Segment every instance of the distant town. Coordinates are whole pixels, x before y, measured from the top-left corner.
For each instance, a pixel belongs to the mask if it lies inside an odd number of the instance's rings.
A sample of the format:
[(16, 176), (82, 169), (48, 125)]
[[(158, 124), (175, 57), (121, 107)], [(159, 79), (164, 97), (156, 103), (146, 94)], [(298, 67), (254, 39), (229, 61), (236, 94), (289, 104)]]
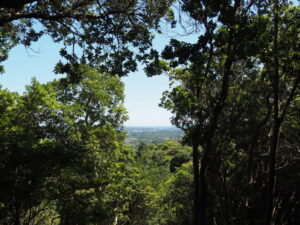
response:
[(125, 127), (128, 136), (125, 141), (127, 144), (137, 145), (142, 142), (146, 143), (153, 144), (161, 143), (167, 140), (179, 140), (183, 137), (184, 133), (183, 131), (175, 127), (159, 126), (148, 126), (150, 127), (144, 126), (139, 127), (137, 126), (129, 126)]

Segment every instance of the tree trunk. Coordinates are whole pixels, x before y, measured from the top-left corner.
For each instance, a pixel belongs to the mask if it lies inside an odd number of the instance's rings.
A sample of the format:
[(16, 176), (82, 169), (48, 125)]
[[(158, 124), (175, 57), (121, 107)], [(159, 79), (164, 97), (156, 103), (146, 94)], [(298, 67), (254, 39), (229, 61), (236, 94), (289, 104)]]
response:
[(217, 102), (213, 108), (212, 113), (212, 117), (207, 134), (205, 136), (205, 140), (203, 152), (203, 157), (201, 161), (199, 179), (199, 204), (199, 210), (197, 216), (197, 220), (194, 220), (200, 223), (195, 223), (195, 225), (207, 225), (209, 219), (207, 215), (207, 197), (208, 193), (207, 176), (208, 170), (210, 163), (210, 156), (213, 149), (213, 142), (215, 133), (218, 128), (219, 118), (225, 105), (226, 100), (228, 95), (229, 82), (232, 71), (232, 65), (235, 59), (234, 39), (235, 31), (235, 19), (236, 13), (241, 4), (241, 0), (235, 0), (234, 7), (234, 13), (231, 15), (234, 16), (233, 22), (229, 29), (229, 34), (227, 43), (226, 56), (227, 54), (226, 60), (224, 64), (224, 68), (222, 80), (221, 89), (218, 95)]
[(269, 169), (267, 191), (265, 211), (265, 225), (271, 225), (272, 223), (272, 215), (274, 204), (275, 182), (275, 176), (276, 176), (275, 172), (276, 156), (278, 143), (279, 135), (280, 124), (279, 121), (275, 121), (273, 129), (273, 133), (271, 142), (269, 160), (269, 166), (268, 164)]
[(201, 218), (199, 213), (200, 211), (200, 198), (199, 194), (200, 194), (199, 175), (199, 144), (195, 141), (193, 144), (193, 166), (194, 184), (194, 211), (193, 213), (194, 225), (200, 225), (200, 220)]
[(275, 4), (274, 27), (274, 42), (273, 46), (274, 68), (274, 72), (273, 77), (271, 74), (271, 81), (273, 85), (273, 96), (274, 94), (273, 107), (274, 111), (273, 124), (272, 138), (270, 143), (269, 162), (268, 166), (269, 172), (268, 176), (267, 193), (265, 205), (265, 212), (264, 225), (272, 225), (272, 218), (273, 206), (275, 187), (275, 175), (276, 177), (275, 171), (276, 157), (279, 135), (280, 125), (281, 125), (279, 117), (279, 69), (278, 46), (278, 29), (279, 17), (278, 13), (279, 8), (279, 4), (278, 0), (276, 0), (274, 4)]
[(201, 218), (200, 223), (202, 225), (206, 225), (208, 220), (206, 213), (207, 207), (207, 198), (208, 190), (206, 178), (208, 169), (210, 162), (209, 163), (211, 153), (213, 149), (212, 145), (215, 133), (218, 127), (219, 118), (225, 105), (226, 100), (228, 93), (229, 82), (232, 71), (231, 70), (234, 58), (232, 51), (233, 40), (234, 28), (230, 29), (228, 42), (227, 51), (228, 58), (227, 58), (224, 66), (224, 70), (221, 89), (219, 94), (219, 98), (213, 110), (210, 128), (206, 136), (204, 151), (203, 157), (201, 161), (200, 175), (199, 179), (200, 185), (200, 211), (199, 213)]
[(208, 152), (211, 150), (205, 149), (204, 148), (204, 153), (203, 157), (201, 161), (201, 165), (199, 181), (200, 187), (200, 194), (199, 192), (200, 204), (199, 212), (200, 220), (200, 225), (206, 225), (208, 220), (206, 213), (207, 207), (207, 183), (206, 179), (207, 169), (209, 164), (208, 159)]
[(19, 206), (17, 206), (14, 218), (14, 220), (13, 224), (16, 225), (21, 225), (20, 213), (20, 209)]

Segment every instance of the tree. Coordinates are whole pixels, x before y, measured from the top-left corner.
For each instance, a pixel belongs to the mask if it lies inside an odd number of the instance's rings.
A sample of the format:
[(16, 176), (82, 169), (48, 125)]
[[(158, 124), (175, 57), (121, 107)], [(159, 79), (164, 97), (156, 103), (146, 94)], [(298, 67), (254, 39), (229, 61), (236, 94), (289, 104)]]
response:
[(274, 215), (271, 214), (274, 209), (275, 182), (276, 172), (275, 173), (276, 161), (276, 157), (280, 135), (281, 124), (284, 122), (287, 111), (291, 102), (296, 97), (299, 87), (300, 80), (299, 71), (299, 66), (297, 62), (299, 59), (299, 38), (296, 38), (294, 32), (298, 32), (296, 26), (299, 22), (299, 18), (295, 17), (300, 8), (287, 8), (285, 1), (275, 1), (272, 12), (273, 20), (273, 45), (270, 61), (267, 57), (263, 58), (269, 74), (269, 79), (272, 85), (273, 91), (273, 122), (272, 137), (270, 143), (269, 164), (268, 187), (265, 210), (265, 225), (269, 225), (274, 223)]
[[(200, 1), (203, 8), (189, 1), (183, 1), (184, 10), (204, 26), (204, 33), (195, 44), (191, 44), (172, 40), (162, 53), (162, 57), (168, 61), (168, 65), (156, 58), (148, 71), (151, 75), (167, 70), (177, 86), (171, 91), (166, 92), (162, 100), (162, 106), (174, 113), (172, 123), (186, 131), (186, 140), (194, 145), (194, 182), (195, 188), (194, 209), (195, 219), (194, 224), (202, 223), (209, 224), (221, 217), (216, 214), (216, 207), (210, 208), (211, 203), (217, 205), (224, 201), (217, 196), (222, 190), (225, 199), (223, 208), (230, 211), (224, 213), (222, 223), (233, 224), (236, 220), (229, 208), (235, 196), (227, 196), (229, 185), (225, 178), (229, 176), (227, 172), (219, 174), (217, 172), (243, 161), (243, 157), (238, 157), (235, 152), (248, 155), (248, 171), (249, 181), (253, 182), (253, 169), (263, 161), (262, 156), (266, 150), (271, 116), (277, 111), (277, 120), (276, 130), (279, 131), (278, 121), (283, 119), (289, 104), (294, 101), (299, 87), (298, 64), (295, 60), (298, 56), (297, 38), (295, 38), (297, 19), (293, 16), (297, 7), (281, 6), (286, 9), (282, 15), (281, 32), (276, 31), (276, 25), (269, 29), (271, 22), (268, 3), (263, 1), (253, 2), (233, 1), (231, 5), (219, 2)], [(269, 164), (270, 172), (268, 195), (269, 202), (266, 211), (270, 212), (270, 200), (274, 192), (274, 185), (275, 160), (271, 159)], [(255, 104), (263, 107), (256, 112), (263, 117), (246, 114), (245, 110), (253, 111), (253, 108), (246, 108), (251, 105), (256, 108)], [(239, 124), (247, 125), (256, 133), (241, 135), (244, 131), (238, 128)], [(243, 152), (244, 141), (248, 139), (250, 148), (248, 152)], [(262, 160), (257, 165), (253, 159), (253, 151), (261, 155), (256, 160)], [(261, 190), (265, 183), (260, 175), (257, 188)], [(246, 202), (253, 197), (254, 191), (247, 190)], [(213, 188), (218, 186), (217, 179), (224, 183), (218, 191)], [(277, 42), (272, 42), (272, 34), (279, 36)], [(260, 205), (261, 210), (258, 223), (262, 223), (262, 214), (263, 209)], [(279, 49), (279, 37), (283, 39), (280, 45), (287, 47)], [(203, 146), (203, 152), (199, 154), (198, 149), (199, 145)], [(278, 45), (271, 53), (271, 44)], [(201, 156), (200, 172), (198, 172), (199, 158)], [(257, 97), (253, 99), (248, 97), (249, 93)], [(265, 174), (266, 170), (258, 169), (260, 173)], [(241, 103), (239, 99), (243, 99), (246, 103)], [(245, 223), (247, 219), (236, 223)], [(263, 201), (262, 196), (258, 196), (261, 202)], [(274, 131), (272, 137), (278, 136)], [(281, 104), (281, 115), (278, 111)], [(264, 141), (262, 149), (260, 141)], [(214, 15), (215, 10), (221, 10)], [(240, 137), (234, 136), (239, 132)], [(278, 65), (274, 66), (275, 60)], [(271, 158), (275, 156), (272, 152)], [(258, 10), (254, 10), (254, 5)], [(225, 12), (230, 16), (225, 16)], [(253, 93), (254, 89), (258, 93)], [(273, 187), (271, 192), (270, 185)], [(235, 183), (233, 187), (237, 187)]]
[[(207, 218), (206, 213), (207, 209), (206, 205), (208, 193), (207, 192), (207, 178), (211, 155), (214, 151), (214, 137), (217, 130), (220, 117), (225, 106), (228, 94), (229, 83), (234, 74), (233, 69), (239, 58), (247, 60), (256, 53), (252, 52), (246, 53), (245, 50), (246, 42), (250, 40), (247, 35), (255, 32), (251, 24), (254, 18), (249, 16), (254, 5), (253, 1), (248, 2), (238, 1), (220, 1), (216, 2), (208, 1), (182, 1), (182, 10), (188, 14), (191, 18), (201, 25), (204, 30), (204, 34), (199, 36), (198, 42), (194, 44), (190, 44), (172, 40), (162, 53), (162, 57), (170, 62), (168, 66), (173, 67), (183, 66), (183, 85), (181, 89), (177, 88), (178, 94), (178, 100), (182, 103), (175, 103), (175, 108), (169, 107), (166, 103), (165, 107), (172, 109), (176, 115), (173, 120), (174, 124), (185, 130), (188, 134), (194, 149), (194, 157), (195, 210), (194, 214), (195, 219), (194, 224), (207, 224)], [(211, 95), (210, 100), (206, 103), (201, 103), (203, 92), (213, 91), (204, 95)], [(203, 154), (199, 171), (199, 155), (198, 151), (199, 145), (203, 145)], [(160, 70), (153, 71), (149, 70), (148, 73), (155, 73)], [(255, 41), (250, 41), (250, 45), (255, 45)], [(189, 94), (184, 93), (186, 88)]]
[[(118, 2), (109, 0), (66, 0), (62, 1), (54, 0), (27, 0), (25, 1), (1, 1), (0, 6), (0, 15), (1, 55), (0, 62), (6, 59), (10, 49), (17, 44), (22, 44), (28, 47), (42, 36), (47, 35), (51, 36), (54, 42), (62, 42), (64, 46), (60, 53), (67, 61), (67, 63), (58, 62), (55, 72), (62, 73), (68, 72), (76, 80), (80, 78), (80, 75), (76, 74), (77, 68), (82, 61), (101, 68), (102, 72), (108, 71), (121, 76), (136, 70), (137, 66), (135, 58), (142, 59), (142, 56), (151, 45), (152, 36), (151, 29), (159, 29), (159, 21), (167, 12), (173, 0), (147, 1), (123, 0)], [(131, 48), (135, 46), (138, 51), (135, 51)]]
[(181, 165), (176, 171), (169, 176), (167, 180), (160, 184), (160, 190), (152, 201), (156, 208), (156, 211), (153, 217), (149, 220), (149, 224), (174, 225), (188, 225), (192, 224), (193, 218), (192, 210), (193, 206), (193, 200), (192, 202), (193, 194), (193, 180), (192, 163), (191, 161)]
[(78, 84), (71, 84), (66, 78), (45, 84), (41, 84), (34, 80), (22, 97), (12, 94), (5, 90), (1, 90), (1, 148), (0, 172), (3, 177), (1, 181), (1, 221), (6, 224), (23, 225), (38, 223), (38, 219), (43, 219), (44, 224), (50, 223), (51, 219), (59, 218), (61, 224), (110, 224), (117, 219), (124, 224), (130, 219), (126, 216), (126, 211), (138, 190), (138, 173), (134, 165), (131, 150), (123, 145), (125, 134), (122, 130), (123, 123), (127, 116), (122, 103), (124, 99), (123, 85), (118, 77), (113, 77), (108, 74), (102, 74), (85, 66), (79, 67), (83, 76)]

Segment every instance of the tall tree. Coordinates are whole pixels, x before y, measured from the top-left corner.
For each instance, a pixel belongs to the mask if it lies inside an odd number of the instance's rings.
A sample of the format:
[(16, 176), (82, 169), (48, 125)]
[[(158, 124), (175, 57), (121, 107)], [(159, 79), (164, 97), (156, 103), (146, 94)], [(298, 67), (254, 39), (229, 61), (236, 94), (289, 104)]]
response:
[(291, 103), (294, 99), (299, 89), (300, 78), (299, 73), (299, 66), (297, 62), (299, 59), (299, 39), (294, 34), (298, 32), (299, 18), (296, 16), (299, 11), (296, 7), (288, 8), (288, 2), (276, 0), (272, 8), (271, 15), (273, 18), (273, 46), (270, 60), (265, 61), (273, 91), (273, 123), (272, 134), (270, 142), (269, 161), (268, 170), (269, 168), (267, 195), (265, 209), (265, 225), (275, 224), (273, 212), (274, 208), (275, 183), (276, 175), (275, 169), (276, 167), (276, 158), (281, 126), (285, 119), (287, 111)]
[[(258, 34), (251, 24), (254, 19), (253, 15), (255, 7), (260, 7), (258, 3), (254, 1), (243, 1), (237, 0), (235, 1), (180, 1), (182, 11), (188, 14), (203, 30), (203, 34), (199, 36), (198, 42), (194, 44), (185, 43), (172, 40), (162, 53), (162, 57), (170, 62), (170, 67), (175, 67), (182, 66), (192, 71), (193, 77), (190, 81), (183, 83), (184, 86), (188, 85), (192, 86), (191, 82), (197, 83), (190, 89), (192, 99), (201, 99), (201, 90), (204, 88), (206, 80), (216, 80), (216, 86), (212, 90), (212, 99), (210, 106), (206, 108), (209, 112), (205, 122), (206, 126), (205, 129), (201, 129), (201, 136), (197, 123), (191, 123), (187, 127), (190, 133), (193, 131), (195, 135), (190, 135), (194, 143), (200, 142), (203, 147), (203, 154), (200, 165), (199, 177), (197, 174), (199, 161), (198, 156), (197, 144), (195, 144), (194, 164), (195, 182), (195, 193), (195, 224), (207, 224), (207, 209), (208, 185), (207, 181), (208, 173), (208, 169), (211, 163), (211, 156), (214, 151), (214, 137), (218, 128), (219, 120), (227, 99), (230, 79), (234, 76), (233, 67), (238, 60), (247, 60), (254, 55), (257, 45), (255, 36), (250, 34)], [(194, 110), (192, 115), (189, 111), (180, 121), (203, 120), (203, 116), (201, 110)], [(160, 70), (149, 67), (147, 72), (150, 74), (160, 72)], [(190, 109), (186, 105), (179, 108), (183, 108)], [(246, 51), (249, 46), (253, 50)], [(154, 65), (159, 61), (154, 59)], [(178, 111), (174, 110), (175, 114)], [(190, 103), (187, 102), (182, 105)]]

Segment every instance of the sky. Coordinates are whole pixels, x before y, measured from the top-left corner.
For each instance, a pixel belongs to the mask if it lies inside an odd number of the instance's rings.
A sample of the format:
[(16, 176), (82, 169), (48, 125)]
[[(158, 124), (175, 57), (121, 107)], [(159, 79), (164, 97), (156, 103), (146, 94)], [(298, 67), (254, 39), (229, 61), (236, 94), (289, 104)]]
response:
[[(0, 76), (0, 83), (4, 88), (21, 93), (25, 90), (25, 85), (29, 84), (32, 77), (36, 77), (38, 81), (43, 83), (60, 77), (53, 73), (54, 66), (60, 58), (59, 53), (59, 49), (63, 46), (53, 43), (49, 37), (42, 37), (38, 42), (33, 44), (31, 47), (34, 51), (26, 49), (22, 46), (17, 46), (11, 50), (8, 60), (3, 63), (5, 67), (5, 73)], [(132, 73), (128, 76), (122, 79), (125, 84), (125, 105), (128, 111), (130, 119), (124, 124), (127, 126), (171, 126), (170, 121), (171, 113), (162, 108), (158, 107), (162, 93), (164, 90), (168, 89), (168, 77), (162, 75), (149, 78), (145, 75), (143, 70), (140, 69), (138, 72)], [(160, 51), (170, 40), (170, 36), (160, 35), (154, 39), (154, 47)], [(172, 33), (170, 35), (175, 38), (189, 42), (195, 42), (197, 36), (182, 36)], [(295, 0), (292, 1), (296, 4)]]
[[(63, 46), (58, 44), (53, 43), (49, 37), (42, 37), (39, 41), (31, 46), (32, 49), (25, 49), (24, 46), (19, 45), (12, 49), (7, 60), (3, 64), (5, 68), (5, 73), (0, 76), (0, 84), (11, 91), (16, 91), (20, 93), (24, 92), (26, 85), (30, 84), (32, 77), (36, 77), (38, 81), (44, 83), (60, 77), (60, 76), (53, 73), (54, 66), (60, 58), (59, 53), (59, 49)], [(168, 77), (165, 75), (156, 76), (151, 78), (147, 77), (141, 68), (138, 72), (132, 73), (121, 80), (125, 83), (125, 105), (129, 115), (129, 120), (124, 124), (127, 126), (171, 126), (170, 121), (171, 113), (158, 106), (163, 91), (168, 89)], [(169, 37), (165, 36), (156, 37), (154, 44), (156, 48), (161, 49), (168, 43)]]

